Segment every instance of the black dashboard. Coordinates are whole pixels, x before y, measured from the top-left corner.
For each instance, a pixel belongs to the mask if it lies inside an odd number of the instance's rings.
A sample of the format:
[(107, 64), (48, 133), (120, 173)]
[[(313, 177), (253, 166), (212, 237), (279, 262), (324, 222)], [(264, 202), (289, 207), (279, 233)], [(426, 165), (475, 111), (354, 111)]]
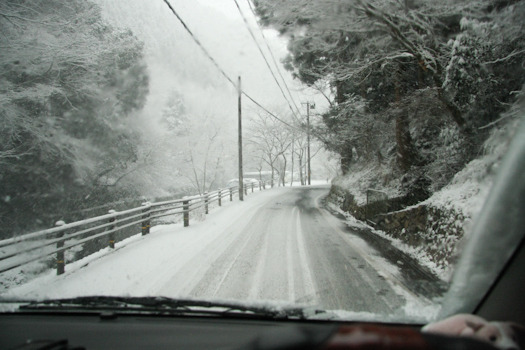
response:
[[(106, 315), (36, 314), (0, 314), (0, 349), (31, 349), (45, 348), (36, 346), (37, 342), (46, 341), (48, 345), (66, 339), (70, 348), (101, 349), (235, 349), (247, 346), (263, 334), (269, 348), (281, 348), (290, 342), (304, 346), (308, 343), (313, 345), (324, 341), (337, 328), (332, 324), (315, 323), (311, 324), (290, 322), (273, 322), (253, 320), (198, 317), (168, 317), (129, 315), (110, 317)], [(35, 342), (35, 346), (31, 347), (30, 341)]]
[(473, 339), (441, 336), (420, 333), (418, 326), (379, 324), (359, 324), (330, 322), (294, 321), (270, 321), (208, 317), (173, 317), (134, 315), (92, 314), (78, 314), (23, 313), (21, 314), (0, 314), (0, 349), (34, 350), (39, 349), (53, 350), (108, 349), (264, 349), (272, 350), (283, 349), (405, 349), (495, 350), (490, 344), (477, 341)]

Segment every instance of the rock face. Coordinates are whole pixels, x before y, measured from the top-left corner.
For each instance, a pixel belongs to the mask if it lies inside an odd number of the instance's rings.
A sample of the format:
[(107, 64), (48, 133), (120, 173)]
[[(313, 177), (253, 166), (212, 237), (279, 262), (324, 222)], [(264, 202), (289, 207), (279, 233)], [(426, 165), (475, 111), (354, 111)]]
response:
[(463, 236), (464, 232), (463, 227), (466, 219), (462, 214), (450, 209), (435, 207), (424, 204), (414, 205), (407, 207), (403, 198), (392, 198), (360, 206), (356, 203), (353, 194), (339, 187), (333, 186), (328, 199), (335, 203), (343, 210), (349, 213), (357, 219), (364, 221), (378, 229), (412, 247), (424, 251), (431, 261), (443, 268), (454, 262), (456, 255), (457, 244)]

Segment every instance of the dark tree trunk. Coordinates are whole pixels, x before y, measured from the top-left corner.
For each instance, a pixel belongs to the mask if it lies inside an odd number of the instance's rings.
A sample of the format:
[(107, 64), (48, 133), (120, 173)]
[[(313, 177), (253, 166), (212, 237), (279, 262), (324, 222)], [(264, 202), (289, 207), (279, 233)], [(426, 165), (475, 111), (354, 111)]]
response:
[(345, 97), (345, 91), (344, 82), (340, 81), (336, 81), (335, 83), (336, 91), (336, 97), (335, 97), (337, 104), (341, 104), (341, 103), (345, 102), (346, 98)]
[(349, 172), (353, 159), (353, 149), (352, 145), (348, 145), (341, 153), (341, 161), (340, 159), (341, 165), (341, 170), (343, 175), (345, 175)]
[(299, 167), (300, 181), (301, 185), (305, 185), (304, 180), (303, 171), (302, 156), (303, 155), (299, 156)]
[(409, 119), (405, 111), (402, 111), (396, 118), (396, 134), (397, 156), (397, 162), (402, 171), (406, 173), (411, 167), (411, 166), (416, 164), (417, 158), (409, 130)]

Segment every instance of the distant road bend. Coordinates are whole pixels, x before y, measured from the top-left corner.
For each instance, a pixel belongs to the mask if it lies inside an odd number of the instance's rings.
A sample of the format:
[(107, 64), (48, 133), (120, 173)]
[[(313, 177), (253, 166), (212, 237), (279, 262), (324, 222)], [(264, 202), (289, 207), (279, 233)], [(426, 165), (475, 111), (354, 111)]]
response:
[(395, 314), (411, 301), (428, 306), (431, 298), (443, 292), (440, 281), (409, 257), (392, 247), (388, 241), (368, 232), (352, 230), (342, 219), (325, 208), (322, 201), (329, 191), (329, 186), (304, 187), (280, 188), (249, 195), (244, 202), (231, 203), (223, 208), (214, 210), (205, 221), (195, 222), (188, 228), (167, 226), (124, 247), (90, 262), (87, 266), (67, 271), (65, 275), (23, 286), (16, 292), (30, 296), (51, 297), (65, 297), (89, 294), (159, 295), (178, 298), (187, 297), (202, 299), (259, 300), (309, 305), (328, 310), (364, 311), (379, 314)]

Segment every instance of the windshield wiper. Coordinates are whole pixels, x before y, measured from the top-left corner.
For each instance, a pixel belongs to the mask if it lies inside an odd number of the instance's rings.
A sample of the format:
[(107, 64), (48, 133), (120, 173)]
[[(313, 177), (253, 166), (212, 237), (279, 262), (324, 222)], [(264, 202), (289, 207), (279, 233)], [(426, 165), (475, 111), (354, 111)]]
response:
[(123, 297), (101, 296), (90, 296), (65, 299), (56, 299), (30, 302), (19, 306), (19, 311), (36, 312), (94, 312), (111, 317), (111, 315), (137, 313), (159, 315), (184, 315), (218, 317), (232, 317), (236, 318), (243, 317), (261, 319), (283, 320), (292, 319), (306, 319), (305, 311), (301, 308), (265, 306), (225, 302), (216, 302), (186, 299), (174, 299), (163, 297)]

